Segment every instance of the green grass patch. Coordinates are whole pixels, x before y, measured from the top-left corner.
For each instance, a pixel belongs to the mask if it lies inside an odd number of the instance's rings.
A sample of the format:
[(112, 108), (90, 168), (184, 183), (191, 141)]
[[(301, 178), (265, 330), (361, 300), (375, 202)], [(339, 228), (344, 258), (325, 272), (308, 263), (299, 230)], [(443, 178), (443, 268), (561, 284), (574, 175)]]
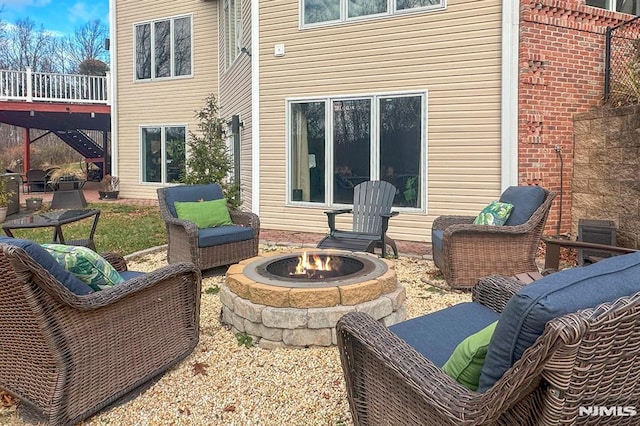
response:
[[(101, 209), (101, 213), (94, 238), (95, 245), (98, 252), (113, 251), (125, 255), (167, 243), (166, 228), (160, 216), (158, 207), (140, 206), (116, 203), (90, 203), (88, 207)], [(82, 239), (87, 238), (93, 221), (93, 217), (78, 222), (61, 226), (65, 240)], [(28, 239), (41, 243), (52, 242), (53, 228), (48, 228), (24, 229), (11, 230), (15, 237)]]

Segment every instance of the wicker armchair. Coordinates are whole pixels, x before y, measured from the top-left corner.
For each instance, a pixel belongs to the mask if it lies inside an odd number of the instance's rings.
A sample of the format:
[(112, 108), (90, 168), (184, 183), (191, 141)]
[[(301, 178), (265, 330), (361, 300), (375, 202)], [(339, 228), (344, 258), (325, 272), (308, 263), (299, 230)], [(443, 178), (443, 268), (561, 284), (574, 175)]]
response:
[[(522, 272), (539, 271), (535, 262), (535, 257), (555, 193), (539, 188), (545, 192), (544, 200), (525, 223), (509, 226), (508, 222), (503, 226), (473, 225), (475, 216), (440, 216), (435, 219), (432, 226), (432, 243), (434, 264), (439, 268), (448, 284), (453, 288), (471, 289), (479, 278), (495, 274), (510, 276)], [(438, 231), (440, 231), (441, 244), (436, 243)]]
[[(640, 407), (640, 359), (637, 355), (640, 344), (640, 292), (598, 306), (559, 317), (548, 322), (543, 333), (496, 383), (484, 393), (471, 391), (462, 386), (385, 327), (366, 314), (359, 312), (346, 314), (338, 323), (338, 342), (351, 411), (355, 425), (534, 425), (638, 424), (635, 417), (614, 415), (598, 417), (599, 408)], [(495, 277), (479, 282), (473, 293), (473, 300), (500, 312), (506, 302), (524, 284), (512, 279)]]
[[(230, 210), (230, 215), (234, 226), (224, 227), (229, 229), (233, 232), (239, 231), (244, 233), (245, 237), (213, 245), (201, 244), (201, 237), (206, 230), (199, 230), (194, 222), (178, 218), (174, 204), (175, 201), (185, 201), (214, 200), (223, 198), (222, 190), (218, 184), (206, 184), (204, 185), (186, 185), (163, 188), (157, 190), (161, 216), (165, 223), (168, 235), (168, 243), (167, 258), (169, 263), (189, 261), (193, 263), (202, 270), (225, 265), (236, 263), (244, 259), (256, 256), (258, 252), (260, 225), (259, 217), (253, 213)], [(221, 236), (226, 241), (229, 234)]]
[[(128, 272), (121, 274), (130, 279), (107, 290), (79, 296), (71, 292), (21, 248), (7, 243), (0, 244), (0, 376), (0, 387), (20, 400), (19, 408), (28, 418), (52, 424), (75, 424), (117, 401), (131, 396), (190, 354), (198, 342), (201, 283), (200, 271), (193, 265), (185, 263), (168, 266), (146, 274)], [(122, 257), (114, 254), (103, 254), (105, 258), (121, 273), (126, 270), (126, 263)]]

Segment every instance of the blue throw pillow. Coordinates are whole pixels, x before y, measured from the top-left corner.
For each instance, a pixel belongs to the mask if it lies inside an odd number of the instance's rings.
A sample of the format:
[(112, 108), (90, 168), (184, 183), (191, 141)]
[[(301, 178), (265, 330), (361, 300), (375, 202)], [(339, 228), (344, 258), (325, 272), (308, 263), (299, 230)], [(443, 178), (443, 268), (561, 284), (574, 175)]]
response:
[(0, 236), (0, 243), (11, 245), (22, 248), (32, 259), (38, 263), (69, 290), (78, 295), (84, 295), (94, 293), (91, 288), (62, 267), (58, 263), (41, 245), (33, 241), (28, 240), (5, 237)]
[(609, 258), (586, 267), (569, 269), (549, 275), (526, 286), (513, 296), (506, 305), (501, 315), (490, 343), (480, 379), (478, 391), (483, 392), (492, 387), (514, 363), (521, 358), (524, 351), (533, 344), (542, 333), (547, 322), (555, 318), (583, 309), (595, 307), (600, 304), (640, 292), (640, 252)]
[(546, 192), (542, 187), (536, 186), (511, 186), (506, 189), (501, 196), (499, 201), (512, 204), (513, 209), (504, 225), (511, 226), (521, 225), (527, 222), (532, 215), (544, 201), (546, 197)]

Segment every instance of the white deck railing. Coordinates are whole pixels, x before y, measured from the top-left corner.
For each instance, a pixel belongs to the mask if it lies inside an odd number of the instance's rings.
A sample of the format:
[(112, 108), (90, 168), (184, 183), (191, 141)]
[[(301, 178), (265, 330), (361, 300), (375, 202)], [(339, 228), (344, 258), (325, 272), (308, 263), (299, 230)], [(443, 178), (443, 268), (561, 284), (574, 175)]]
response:
[(34, 72), (28, 67), (26, 71), (0, 70), (0, 100), (20, 100), (30, 102), (38, 101), (55, 102), (110, 104), (109, 87), (109, 73), (105, 76), (97, 76), (73, 74), (64, 74), (40, 72)]

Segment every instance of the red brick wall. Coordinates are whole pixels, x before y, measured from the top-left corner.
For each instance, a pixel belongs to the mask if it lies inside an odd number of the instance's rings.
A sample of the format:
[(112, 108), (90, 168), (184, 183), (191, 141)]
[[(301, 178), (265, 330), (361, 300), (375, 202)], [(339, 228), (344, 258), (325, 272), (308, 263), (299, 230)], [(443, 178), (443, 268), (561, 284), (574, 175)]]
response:
[(537, 184), (558, 193), (548, 220), (546, 233), (555, 233), (560, 215), (560, 160), (555, 148), (559, 147), (564, 163), (562, 178), (562, 207), (561, 232), (569, 232), (571, 228), (571, 189), (573, 173), (573, 117), (575, 113), (588, 111), (593, 107), (601, 104), (604, 91), (605, 32), (607, 27), (616, 25), (631, 18), (626, 15), (586, 6), (583, 0), (520, 0), (519, 95), (518, 137), (519, 147), (519, 184)]

